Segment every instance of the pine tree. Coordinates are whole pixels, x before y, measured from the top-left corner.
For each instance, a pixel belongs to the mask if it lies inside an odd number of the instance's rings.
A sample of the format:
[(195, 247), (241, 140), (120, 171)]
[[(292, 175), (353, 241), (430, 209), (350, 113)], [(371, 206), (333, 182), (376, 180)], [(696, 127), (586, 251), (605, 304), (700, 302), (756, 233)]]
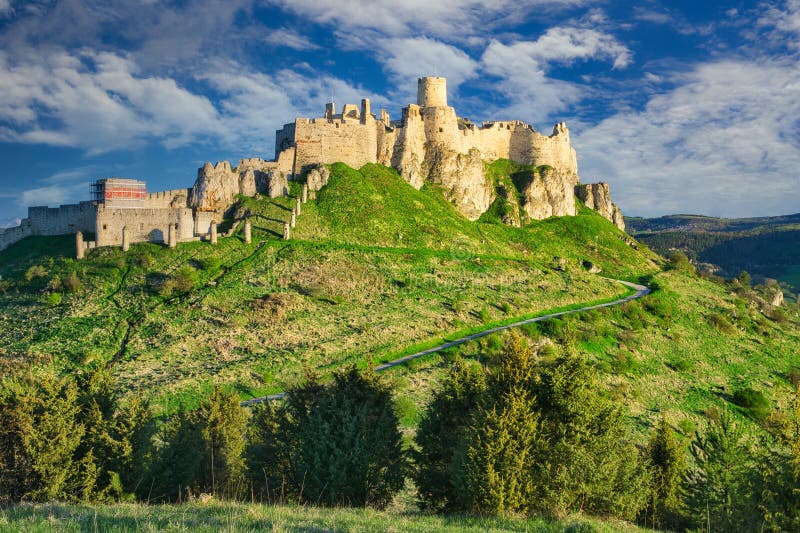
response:
[(581, 510), (598, 514), (609, 514), (632, 520), (647, 501), (649, 477), (636, 449), (628, 440), (628, 432), (621, 406), (607, 399), (594, 376), (594, 372), (585, 360), (577, 356), (567, 354), (557, 359), (553, 367), (545, 368), (535, 389), (537, 400), (536, 408), (541, 414), (541, 432), (545, 451), (537, 464), (535, 475), (537, 486), (532, 507), (538, 512), (555, 515)]
[(686, 499), (690, 520), (697, 526), (707, 528), (714, 531), (746, 531), (760, 529), (760, 520), (756, 511), (755, 492), (750, 474), (754, 466), (750, 458), (745, 442), (745, 435), (734, 421), (731, 414), (725, 410), (718, 421), (712, 422), (704, 433), (696, 435), (689, 449), (697, 466), (688, 473), (685, 483)]
[(652, 485), (650, 499), (647, 506), (640, 514), (640, 521), (646, 526), (656, 529), (678, 529), (681, 524), (682, 504), (683, 497), (681, 484), (686, 473), (686, 460), (684, 447), (680, 444), (674, 432), (662, 417), (647, 447), (647, 455), (649, 459), (652, 471)]
[[(335, 506), (339, 505), (385, 507), (396, 492), (402, 488), (407, 467), (390, 388), (370, 369), (363, 373), (352, 367), (335, 373), (332, 381), (323, 385), (311, 373), (305, 384), (290, 390), (286, 399), (281, 407), (259, 409), (253, 422), (261, 426), (251, 429), (248, 457), (255, 459), (251, 465), (262, 469), (265, 485), (281, 485), (281, 489), (271, 488), (266, 492), (271, 499), (279, 494), (295, 501)], [(269, 467), (277, 468), (278, 472), (266, 472)], [(251, 470), (251, 479), (260, 474)]]
[(243, 491), (245, 470), (244, 455), (246, 437), (247, 413), (241, 408), (238, 397), (235, 393), (225, 391), (215, 386), (211, 395), (201, 406), (198, 415), (202, 428), (202, 435), (204, 450), (200, 467), (199, 483), (203, 491), (229, 498), (235, 498)]
[(483, 369), (468, 365), (459, 359), (454, 364), (433, 397), (420, 422), (416, 436), (416, 442), (419, 449), (414, 455), (416, 467), (415, 478), (420, 506), (425, 509), (440, 511), (455, 510), (458, 502), (458, 492), (452, 481), (453, 459), (456, 448), (472, 415), (478, 406), (478, 402), (486, 387)]
[(498, 366), (489, 377), (485, 393), (456, 453), (453, 478), (462, 509), (481, 514), (515, 513), (528, 510), (534, 489), (533, 470), (540, 443), (538, 437), (538, 419), (532, 390), (536, 379), (534, 354), (520, 336), (512, 335), (499, 357)]
[(80, 479), (80, 474), (94, 475), (80, 468), (76, 452), (84, 434), (84, 426), (79, 422), (78, 390), (73, 380), (60, 380), (50, 372), (30, 378), (27, 382), (4, 381), (0, 395), (0, 419), (3, 423), (0, 429), (0, 492), (5, 498), (15, 502), (24, 500), (41, 501), (79, 499), (81, 495), (75, 492), (76, 485), (92, 485)]

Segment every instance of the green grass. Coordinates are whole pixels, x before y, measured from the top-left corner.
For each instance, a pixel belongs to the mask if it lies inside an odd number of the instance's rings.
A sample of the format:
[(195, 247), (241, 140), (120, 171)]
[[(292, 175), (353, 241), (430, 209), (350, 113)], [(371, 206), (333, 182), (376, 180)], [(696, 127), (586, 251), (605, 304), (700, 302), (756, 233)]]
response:
[(617, 521), (603, 521), (579, 516), (553, 521), (543, 519), (487, 518), (460, 516), (442, 516), (378, 511), (369, 509), (325, 508), (235, 503), (210, 502), (181, 505), (118, 504), (114, 505), (23, 505), (7, 509), (0, 509), (0, 532), (102, 531), (107, 532), (159, 531), (240, 532), (260, 531), (369, 532), (384, 531), (433, 532), (560, 532), (571, 531), (614, 532), (643, 531), (633, 525)]
[[(93, 249), (81, 263), (71, 258), (73, 237), (29, 238), (0, 253), (0, 305), (7, 309), (0, 332), (0, 368), (6, 375), (24, 371), (28, 366), (52, 365), (70, 372), (90, 362), (112, 362), (124, 391), (144, 391), (156, 401), (158, 411), (172, 411), (181, 404), (196, 405), (214, 381), (235, 386), (244, 398), (280, 391), (298, 379), (307, 365), (326, 372), (352, 362), (364, 366), (368, 357), (379, 360), (435, 344), (446, 338), (585, 302), (612, 299), (623, 291), (618, 285), (585, 272), (581, 265), (585, 259), (601, 265), (607, 274), (633, 278), (655, 269), (654, 256), (633, 249), (609, 222), (588, 209), (576, 217), (555, 218), (521, 228), (464, 220), (434, 187), (415, 191), (391, 169), (369, 164), (360, 171), (333, 164), (329, 186), (320, 191), (316, 201), (306, 203), (290, 241), (282, 241), (282, 225), (295, 198), (240, 198), (232, 210), (239, 215), (249, 213), (253, 221), (253, 244), (244, 244), (240, 228), (214, 246), (204, 242), (182, 243), (174, 250), (150, 243), (135, 244), (127, 254), (116, 248)], [(75, 271), (80, 290), (69, 293), (52, 285)], [(45, 274), (26, 281), (25, 273), (33, 266)]]

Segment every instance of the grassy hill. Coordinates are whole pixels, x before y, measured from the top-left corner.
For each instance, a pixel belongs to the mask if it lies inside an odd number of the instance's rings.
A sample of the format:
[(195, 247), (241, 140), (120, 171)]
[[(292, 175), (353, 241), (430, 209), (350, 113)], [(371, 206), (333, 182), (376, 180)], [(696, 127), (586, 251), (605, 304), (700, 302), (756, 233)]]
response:
[(308, 365), (326, 372), (353, 360), (365, 365), (367, 356), (384, 359), (453, 335), (575, 303), (605, 300), (624, 292), (619, 285), (585, 272), (583, 260), (599, 264), (607, 275), (631, 278), (656, 270), (655, 256), (629, 246), (627, 238), (594, 212), (582, 208), (578, 217), (555, 218), (523, 228), (466, 221), (434, 188), (415, 191), (392, 170), (371, 164), (358, 171), (334, 164), (329, 185), (319, 193), (316, 201), (305, 204), (289, 242), (279, 238), (291, 199), (242, 198), (233, 211), (254, 216), (254, 243), (244, 244), (240, 231), (213, 246), (207, 243), (182, 243), (174, 250), (147, 243), (134, 245), (127, 255), (117, 248), (94, 249), (83, 262), (73, 260), (73, 237), (29, 238), (0, 253), (0, 304), (5, 310), (0, 336), (0, 359), (4, 373), (18, 372), (30, 365), (51, 365), (71, 370), (94, 361), (112, 361), (125, 389), (145, 391), (157, 398), (161, 410), (172, 411), (180, 401), (193, 404), (216, 382), (234, 384), (245, 398), (282, 389)]
[(732, 277), (744, 270), (749, 272), (759, 281), (768, 278), (777, 279), (795, 298), (800, 292), (800, 214), (786, 216), (733, 219), (727, 219), (690, 215), (674, 215), (651, 219), (637, 218), (625, 218), (630, 233), (662, 255), (677, 250), (684, 252), (694, 261), (713, 264), (720, 268), (719, 274), (726, 277)]
[[(544, 364), (566, 351), (586, 354), (611, 395), (624, 402), (643, 441), (662, 415), (685, 439), (724, 409), (733, 411), (750, 432), (759, 433), (770, 408), (785, 410), (800, 374), (800, 319), (797, 304), (778, 310), (766, 308), (754, 290), (698, 277), (687, 265), (672, 264), (637, 243), (594, 212), (580, 205), (577, 217), (553, 218), (514, 229), (488, 217), (473, 223), (461, 217), (434, 186), (415, 191), (392, 170), (372, 164), (358, 170), (332, 164), (329, 185), (304, 206), (291, 240), (281, 240), (282, 228), (294, 199), (241, 198), (231, 211), (239, 216), (249, 214), (253, 221), (253, 243), (245, 243), (238, 228), (216, 246), (200, 242), (179, 244), (175, 250), (148, 243), (136, 244), (127, 255), (117, 248), (94, 249), (83, 262), (74, 261), (73, 237), (27, 238), (0, 254), (0, 372), (7, 376), (48, 365), (68, 373), (99, 362), (110, 362), (123, 392), (144, 391), (161, 414), (174, 412), (180, 404), (195, 406), (215, 383), (233, 386), (243, 399), (283, 390), (311, 367), (325, 375), (346, 364), (387, 360), (451, 338), (553, 309), (612, 299), (627, 292), (616, 283), (587, 271), (586, 261), (603, 268), (602, 276), (643, 281), (655, 290), (644, 300), (523, 327)], [(0, 515), (0, 529), (76, 528), (94, 516), (107, 528), (125, 530), (140, 527), (182, 529), (316, 528), (354, 531), (379, 530), (632, 530), (628, 525), (580, 519), (557, 522), (443, 518), (415, 515), (410, 487), (388, 513), (230, 504), (191, 507), (192, 523), (187, 526), (185, 507), (102, 506), (98, 507), (19, 507)], [(397, 411), (409, 442), (432, 390), (456, 354), (478, 365), (493, 361), (504, 341), (501, 333), (390, 370)], [(758, 410), (734, 402), (737, 392), (746, 390), (761, 392), (770, 404)]]

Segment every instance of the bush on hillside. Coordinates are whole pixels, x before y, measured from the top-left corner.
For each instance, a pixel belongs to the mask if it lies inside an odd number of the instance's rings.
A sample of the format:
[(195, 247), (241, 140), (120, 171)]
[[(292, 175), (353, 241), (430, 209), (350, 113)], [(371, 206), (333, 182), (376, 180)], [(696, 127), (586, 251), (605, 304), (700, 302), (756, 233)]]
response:
[(311, 375), (303, 385), (290, 390), (284, 403), (278, 408), (265, 408), (259, 411), (252, 429), (248, 455), (255, 465), (260, 465), (266, 478), (259, 490), (273, 500), (276, 495), (293, 501), (336, 506), (345, 505), (384, 508), (404, 485), (406, 463), (401, 446), (401, 438), (390, 387), (371, 370), (361, 372), (352, 367), (335, 373), (331, 383), (321, 384)]
[(413, 455), (417, 467), (414, 474), (420, 506), (424, 509), (436, 511), (450, 511), (458, 508), (458, 490), (451, 477), (453, 457), (462, 433), (477, 405), (477, 400), (486, 388), (484, 373), (477, 367), (469, 365), (462, 360), (457, 359), (442, 382), (440, 388), (436, 391), (419, 424), (415, 439), (419, 449)]

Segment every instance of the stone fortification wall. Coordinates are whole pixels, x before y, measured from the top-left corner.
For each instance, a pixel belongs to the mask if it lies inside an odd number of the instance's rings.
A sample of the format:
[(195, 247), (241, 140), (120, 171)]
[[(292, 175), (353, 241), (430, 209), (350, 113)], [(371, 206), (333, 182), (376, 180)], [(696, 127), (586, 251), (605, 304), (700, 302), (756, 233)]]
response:
[[(369, 114), (366, 118), (357, 113), (350, 117), (326, 119), (322, 118), (312, 120), (306, 119), (297, 119), (293, 125), (287, 125), (283, 132), (279, 132), (278, 138), (289, 138), (287, 132), (294, 132), (292, 145), (296, 148), (292, 174), (297, 175), (316, 164), (325, 163), (343, 162), (354, 168), (359, 168), (365, 164), (377, 162), (379, 131), (385, 130), (385, 125)], [(275, 143), (280, 145), (285, 143)]]
[(163, 191), (148, 193), (146, 197), (139, 208), (160, 209), (174, 207), (178, 208), (187, 206), (188, 198), (191, 189), (185, 188)]
[(95, 226), (91, 231), (95, 233), (97, 246), (114, 246), (122, 244), (122, 231), (125, 227), (128, 234), (129, 242), (167, 242), (169, 224), (176, 224), (176, 237), (178, 241), (192, 240), (194, 235), (194, 222), (191, 208), (119, 209), (99, 206)]
[(97, 209), (97, 205), (93, 202), (80, 202), (82, 203), (63, 205), (55, 208), (45, 207), (29, 207), (28, 212), (28, 219), (31, 225), (33, 235), (58, 235), (75, 233), (79, 231), (92, 233), (95, 229), (94, 225)]
[(24, 219), (19, 226), (4, 229), (0, 229), (0, 250), (3, 250), (20, 240), (26, 237), (33, 235), (32, 229), (28, 219)]

